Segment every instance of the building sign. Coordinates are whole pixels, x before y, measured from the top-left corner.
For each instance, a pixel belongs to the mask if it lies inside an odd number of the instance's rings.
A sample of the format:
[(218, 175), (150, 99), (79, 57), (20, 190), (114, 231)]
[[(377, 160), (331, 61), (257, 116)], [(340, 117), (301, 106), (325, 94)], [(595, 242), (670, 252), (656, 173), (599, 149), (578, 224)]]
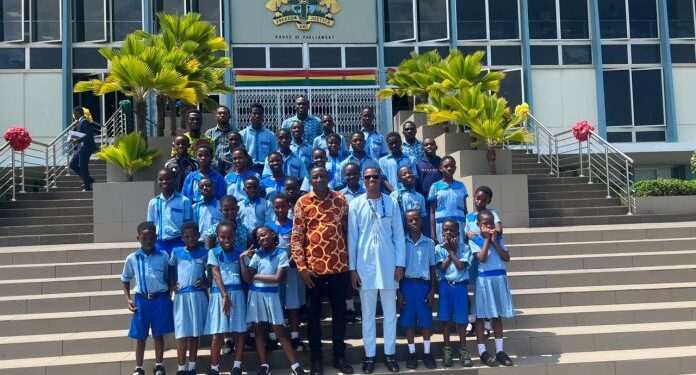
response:
[(236, 44), (307, 43), (376, 43), (376, 0), (232, 0), (232, 42)]

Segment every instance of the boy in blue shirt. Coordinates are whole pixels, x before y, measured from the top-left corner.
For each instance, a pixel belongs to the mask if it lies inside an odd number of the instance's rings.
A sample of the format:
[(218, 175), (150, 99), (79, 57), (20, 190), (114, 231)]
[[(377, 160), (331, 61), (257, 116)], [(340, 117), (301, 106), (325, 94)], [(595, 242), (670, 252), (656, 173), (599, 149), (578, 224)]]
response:
[(303, 138), (304, 134), (304, 126), (303, 122), (299, 121), (294, 121), (290, 129), (292, 136), (292, 141), (290, 145), (291, 151), (296, 155), (304, 162), (307, 169), (311, 169), (311, 154), (313, 149), (312, 145)]
[[(211, 168), (212, 158), (212, 149), (207, 145), (204, 144), (199, 146), (196, 152), (198, 166), (198, 170), (191, 173), (186, 177), (182, 191), (183, 195), (190, 199), (192, 203), (196, 203), (202, 199), (202, 196), (197, 186), (202, 178), (210, 178), (216, 186), (227, 186), (224, 177)], [(216, 191), (215, 196), (218, 199), (225, 195), (225, 190), (221, 188)]]
[[(366, 168), (373, 167), (380, 168), (377, 160), (370, 157), (365, 150), (366, 143), (364, 134), (360, 130), (351, 134), (350, 141), (351, 151), (347, 157), (344, 160), (341, 166), (342, 168), (349, 163), (354, 163), (359, 166), (360, 177)], [(363, 186), (361, 178), (360, 180), (360, 185)]]
[(161, 190), (161, 194), (151, 199), (148, 205), (146, 221), (153, 222), (156, 228), (156, 237), (155, 248), (170, 254), (173, 248), (183, 246), (179, 229), (183, 222), (188, 221), (192, 219), (192, 208), (191, 201), (186, 197), (175, 191), (175, 187), (174, 174), (167, 169), (163, 169), (158, 172), (157, 178), (158, 184)]
[(273, 215), (274, 215), (271, 203), (267, 200), (261, 197), (260, 181), (254, 177), (252, 177), (244, 181), (244, 189), (247, 195), (246, 198), (239, 202), (239, 216), (243, 225), (244, 225), (251, 234), (255, 228), (262, 225), (268, 221), (273, 219)]
[[(312, 149), (320, 148), (324, 149), (327, 153), (329, 152), (328, 145), (328, 136), (335, 133), (335, 125), (333, 117), (329, 114), (324, 114), (321, 118), (322, 127), (323, 133), (315, 138), (314, 139), (312, 145)], [(340, 139), (340, 154), (343, 155), (348, 151), (345, 141), (343, 137), (339, 135)]]
[(418, 177), (415, 165), (408, 156), (404, 155), (401, 148), (402, 144), (401, 138), (399, 134), (395, 132), (388, 133), (386, 138), (390, 153), (390, 154), (379, 159), (379, 166), (385, 179), (384, 184), (384, 188), (389, 192), (398, 191), (398, 171), (403, 167), (409, 167), (416, 178)]
[(283, 192), (285, 184), (286, 177), (283, 170), (283, 156), (278, 152), (272, 152), (268, 158), (268, 164), (272, 175), (263, 176), (260, 183), (266, 199), (272, 202), (275, 195)]
[(338, 191), (345, 196), (349, 204), (356, 198), (365, 193), (365, 189), (360, 184), (360, 170), (358, 165), (354, 163), (348, 163), (343, 166), (343, 170), (344, 180), (346, 187)]
[(385, 137), (375, 129), (374, 121), (375, 117), (373, 109), (368, 106), (361, 111), (360, 116), (362, 123), (361, 131), (364, 135), (366, 143), (366, 151), (369, 156), (375, 160), (380, 160), (378, 159), (387, 154), (387, 147)]
[(329, 176), (329, 188), (333, 190), (340, 188), (344, 185), (341, 166), (344, 159), (341, 149), (341, 143), (342, 139), (337, 133), (332, 133), (327, 138), (328, 151), (327, 160), (325, 167)]
[[(278, 151), (283, 157), (283, 171), (286, 177), (295, 177), (303, 181), (308, 180), (307, 168), (302, 160), (290, 150), (291, 134), (289, 130), (282, 128), (277, 131), (276, 135)], [(263, 171), (262, 176), (267, 176), (272, 174), (272, 173), (268, 164), (268, 158), (266, 158)]]
[(251, 169), (260, 174), (263, 169), (265, 160), (270, 152), (276, 151), (278, 147), (276, 143), (276, 138), (274, 134), (263, 125), (264, 115), (264, 108), (261, 104), (255, 103), (250, 106), (250, 124), (244, 129), (240, 131), (243, 143), (251, 157), (253, 165)]
[(418, 367), (415, 343), (415, 335), (416, 327), (420, 327), (422, 332), (424, 345), (424, 355), (422, 359), (426, 368), (431, 369), (436, 368), (436, 363), (430, 351), (430, 338), (432, 334), (432, 307), (435, 301), (436, 279), (436, 262), (434, 246), (435, 242), (421, 234), (422, 228), (422, 220), (420, 212), (414, 208), (405, 212), (405, 219), (408, 232), (406, 239), (406, 250), (405, 254), (406, 264), (404, 278), (400, 284), (400, 288), (397, 292), (397, 304), (401, 310), (400, 317), (401, 326), (406, 329), (409, 353), (406, 363), (407, 368), (414, 369)]
[(211, 180), (207, 178), (203, 178), (199, 183), (199, 190), (203, 198), (201, 201), (197, 202), (192, 206), (193, 212), (193, 221), (198, 225), (199, 235), (199, 245), (204, 246), (208, 249), (215, 247), (214, 236), (214, 229), (223, 218), (220, 208), (220, 201), (215, 198), (215, 192), (217, 188)]
[(404, 213), (410, 210), (414, 210), (418, 211), (424, 222), (427, 217), (427, 213), (425, 199), (422, 195), (415, 190), (415, 178), (410, 167), (405, 166), (399, 169), (399, 175), (400, 187), (389, 195), (396, 200), (402, 211)]
[[(430, 191), (430, 187), (436, 182), (442, 179), (443, 175), (440, 171), (441, 158), (437, 154), (437, 144), (433, 138), (425, 138), (423, 142), (423, 156), (420, 160), (416, 162), (416, 168), (419, 178), (416, 190), (425, 197), (427, 197)], [(430, 217), (430, 211), (427, 209), (428, 217), (425, 222), (424, 231), (426, 235), (432, 238), (435, 234), (431, 234)]]
[[(168, 255), (164, 252), (155, 249), (156, 228), (154, 223), (150, 221), (139, 223), (137, 228), (138, 238), (141, 248), (127, 256), (121, 278), (128, 308), (133, 314), (128, 335), (137, 341), (135, 352), (136, 364), (133, 375), (144, 375), (143, 363), (146, 341), (151, 329), (155, 345), (155, 366), (153, 371), (154, 375), (166, 375), (163, 363), (164, 341), (163, 336), (174, 331), (173, 312), (173, 306), (169, 294), (169, 276)], [(130, 283), (133, 279), (137, 280), (132, 292)]]

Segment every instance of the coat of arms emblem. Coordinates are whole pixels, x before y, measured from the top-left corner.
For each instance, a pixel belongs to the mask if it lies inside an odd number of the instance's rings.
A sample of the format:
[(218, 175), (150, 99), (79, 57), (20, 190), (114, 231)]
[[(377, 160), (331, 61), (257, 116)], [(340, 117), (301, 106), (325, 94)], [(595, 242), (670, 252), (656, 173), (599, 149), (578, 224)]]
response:
[(337, 0), (271, 0), (266, 3), (266, 8), (274, 14), (273, 22), (276, 26), (291, 22), (295, 22), (298, 30), (310, 30), (312, 23), (319, 23), (329, 27), (333, 26), (335, 22), (334, 15), (340, 12), (343, 9)]

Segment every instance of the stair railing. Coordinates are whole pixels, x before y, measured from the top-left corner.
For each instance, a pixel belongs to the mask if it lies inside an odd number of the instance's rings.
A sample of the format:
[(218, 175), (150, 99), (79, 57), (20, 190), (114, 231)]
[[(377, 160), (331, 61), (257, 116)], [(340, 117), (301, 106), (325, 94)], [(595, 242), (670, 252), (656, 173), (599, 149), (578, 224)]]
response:
[(48, 174), (47, 159), (48, 159), (47, 144), (37, 141), (32, 141), (29, 147), (22, 151), (15, 151), (6, 143), (0, 150), (0, 198), (11, 193), (10, 199), (15, 202), (17, 192), (24, 193), (28, 191), (32, 191), (47, 190), (44, 182)]
[(545, 163), (549, 168), (549, 174), (555, 175), (559, 175), (557, 154), (555, 152), (555, 139), (553, 133), (546, 128), (543, 124), (530, 114), (525, 126), (534, 136), (534, 142), (533, 146), (537, 156), (537, 163), (540, 164)]

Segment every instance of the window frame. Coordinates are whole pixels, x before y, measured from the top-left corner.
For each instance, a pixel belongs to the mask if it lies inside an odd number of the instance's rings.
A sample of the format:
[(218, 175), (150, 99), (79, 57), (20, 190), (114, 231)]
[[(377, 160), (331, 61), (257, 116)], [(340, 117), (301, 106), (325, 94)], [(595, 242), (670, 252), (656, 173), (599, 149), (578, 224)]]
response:
[[(657, 2), (662, 0), (653, 0), (655, 4), (656, 14), (656, 24), (658, 25), (657, 32), (657, 37), (651, 38), (636, 38), (632, 37), (631, 29), (630, 8), (629, 0), (620, 0), (624, 2), (625, 12), (625, 19), (626, 37), (614, 38), (603, 38), (601, 34), (601, 28), (598, 36), (602, 42), (605, 41), (659, 41), (662, 31), (659, 25), (659, 6)], [(599, 21), (601, 25), (602, 20), (600, 16)]]
[(71, 1), (69, 0), (57, 0), (59, 10), (58, 15), (58, 39), (44, 40), (34, 40), (34, 30), (33, 23), (35, 22), (34, 15), (34, 2), (37, 0), (28, 1), (30, 6), (29, 16), (30, 32), (30, 36), (29, 43), (39, 43), (43, 44), (52, 43), (62, 42), (64, 37), (62, 21), (63, 15), (63, 1)]
[[(72, 43), (76, 45), (98, 43), (104, 43), (108, 42), (110, 37), (109, 33), (110, 29), (109, 24), (113, 24), (109, 18), (110, 0), (103, 0), (103, 39), (99, 39), (79, 41), (73, 41)], [(75, 4), (74, 0), (70, 0), (71, 2), (73, 14), (73, 19), (71, 23), (73, 28), (72, 30), (73, 32), (72, 38), (74, 39), (76, 34), (76, 30), (78, 22), (74, 17), (76, 9), (75, 8), (76, 4)], [(81, 21), (84, 25), (85, 20)]]
[(414, 19), (414, 32), (416, 37), (416, 41), (420, 43), (434, 43), (448, 41), (451, 39), (450, 16), (450, 1), (457, 1), (455, 0), (444, 0), (446, 12), (445, 11), (446, 27), (446, 38), (433, 39), (421, 40), (420, 38), (418, 24), (421, 15), (417, 11), (417, 0), (412, 0), (416, 11)]
[(4, 40), (0, 41), (0, 44), (7, 43), (21, 43), (25, 42), (25, 24), (26, 16), (25, 1), (23, 0), (17, 0), (20, 2), (21, 6), (21, 11), (20, 25), (21, 23), (20, 39), (6, 40)]
[[(690, 37), (677, 37), (679, 38), (673, 37), (670, 32), (670, 41), (689, 41), (693, 43), (696, 39), (696, 5), (694, 1), (695, 0), (689, 0), (691, 5), (691, 13), (690, 13), (692, 21), (692, 25), (694, 29), (694, 36)], [(668, 25), (670, 21), (669, 16), (669, 10), (667, 10), (667, 17)], [(667, 1), (669, 0), (664, 0)]]
[[(385, 45), (408, 42), (418, 42), (418, 36), (417, 19), (418, 15), (417, 8), (417, 0), (411, 0), (411, 4), (412, 20), (411, 18), (413, 37), (411, 38), (404, 39), (389, 41), (385, 41)], [(385, 27), (387, 22), (385, 18)], [(386, 0), (377, 0), (380, 1), (388, 1)], [(448, 32), (449, 34), (449, 29)], [(386, 40), (386, 35), (385, 38)]]
[[(218, 17), (217, 24), (213, 23), (216, 28), (218, 36), (222, 37), (223, 33), (223, 24), (224, 20), (223, 11), (223, 0), (217, 0), (219, 12), (218, 13)], [(191, 1), (185, 1), (184, 15), (190, 13), (194, 12), (193, 10), (193, 2), (195, 1), (198, 6), (200, 7), (199, 0), (193, 0)], [(212, 23), (210, 20), (201, 20)]]

